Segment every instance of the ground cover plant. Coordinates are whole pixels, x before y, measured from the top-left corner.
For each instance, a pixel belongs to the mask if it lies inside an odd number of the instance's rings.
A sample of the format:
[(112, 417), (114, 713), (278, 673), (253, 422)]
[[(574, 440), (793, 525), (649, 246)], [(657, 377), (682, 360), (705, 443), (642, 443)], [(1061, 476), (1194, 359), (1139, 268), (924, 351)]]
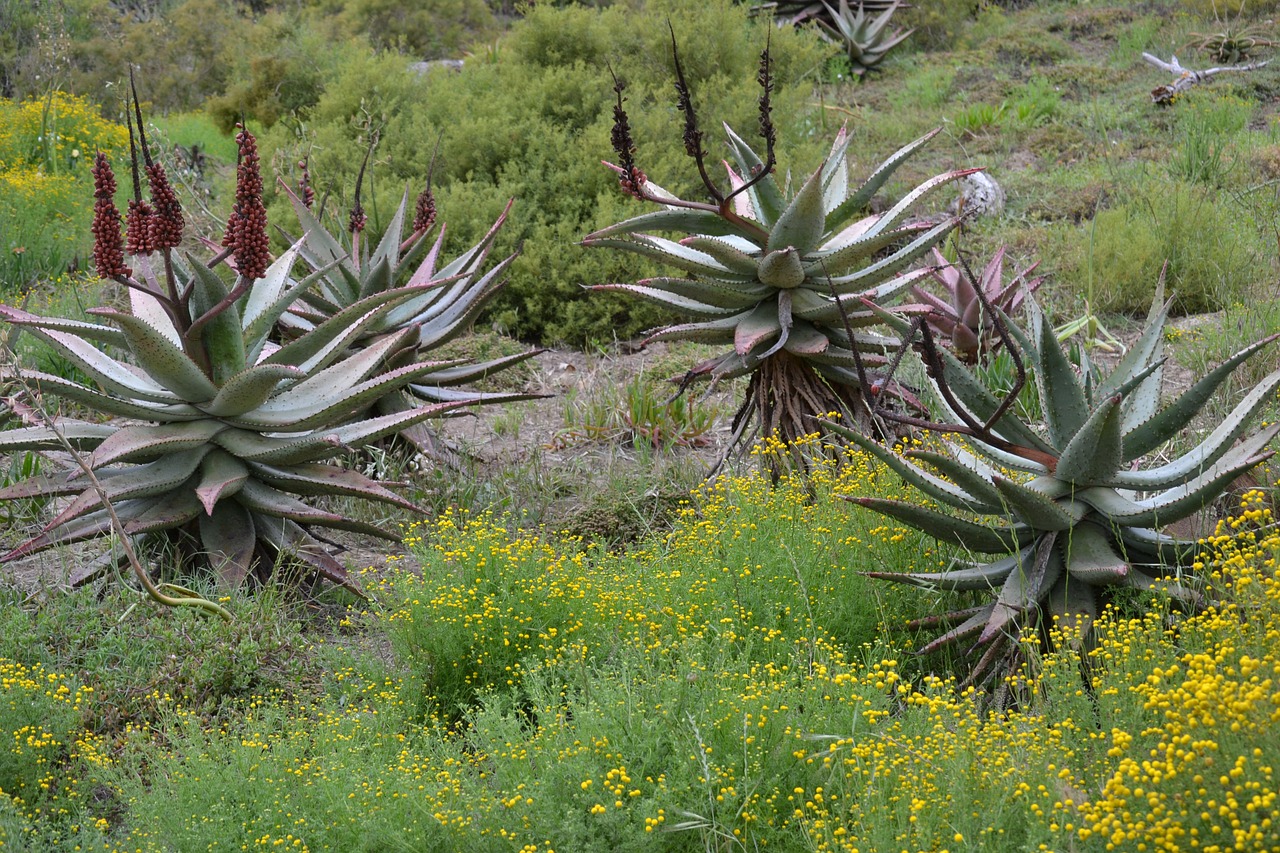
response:
[[(671, 104), (668, 14), (683, 44), (699, 113), (755, 128), (754, 74), (766, 27), (727, 4), (541, 4), (523, 19), (503, 3), (461, 66), (401, 74), (415, 56), (371, 52), (366, 24), (390, 2), (350, 3), (318, 23), (311, 2), (113, 4), (95, 30), (80, 15), (104, 3), (70, 0), (55, 6), (66, 26), (37, 36), (24, 6), (0, 34), (0, 87), (21, 99), (50, 44), (66, 44), (59, 82), (118, 113), (107, 88), (78, 89), (74, 80), (116, 80), (122, 67), (94, 67), (105, 43), (128, 29), (127, 48), (164, 33), (173, 51), (146, 54), (148, 70), (166, 77), (155, 106), (270, 124), (263, 160), (293, 188), (307, 158), (323, 210), (347, 214), (363, 156), (378, 135), (361, 196), (373, 235), (387, 231), (406, 185), (421, 186), (439, 136), (438, 199), (451, 224), (441, 256), (461, 257), (519, 196), (493, 247), (504, 258), (524, 239), (508, 288), (478, 322), (521, 331), (527, 342), (464, 334), (445, 345), (452, 357), (483, 361), (568, 339), (597, 341), (592, 353), (547, 351), (477, 385), (488, 392), (577, 394), (447, 421), (439, 432), (467, 451), (450, 471), (390, 452), (335, 456), (376, 481), (405, 480), (404, 496), (431, 514), (334, 495), (310, 499), (325, 512), (397, 530), (403, 541), (337, 556), (369, 600), (300, 590), (274, 571), (252, 593), (194, 576), (191, 589), (235, 618), (159, 608), (117, 578), (68, 595), (25, 559), (0, 589), (0, 842), (28, 850), (347, 849), (531, 850), (1114, 850), (1275, 849), (1280, 604), (1271, 463), (1261, 463), (1197, 519), (1208, 526), (1170, 588), (1111, 589), (1085, 635), (1077, 622), (1023, 613), (999, 638), (1021, 663), (1003, 682), (968, 688), (965, 647), (914, 654), (945, 629), (922, 615), (988, 608), (998, 592), (884, 584), (866, 573), (931, 576), (973, 556), (846, 498), (909, 502), (943, 510), (869, 450), (824, 451), (817, 436), (754, 448), (770, 465), (783, 454), (809, 453), (809, 476), (762, 477), (747, 463), (692, 491), (726, 440), (745, 377), (672, 411), (660, 376), (716, 354), (688, 343), (636, 355), (611, 341), (672, 318), (578, 287), (655, 276), (624, 252), (589, 251), (570, 243), (636, 212), (605, 168), (613, 97), (602, 63), (631, 63), (627, 105), (646, 170), (682, 199), (702, 193), (678, 139), (684, 115)], [(1244, 349), (1255, 353), (1222, 380), (1223, 391), (1159, 453), (1176, 460), (1195, 448), (1277, 364), (1274, 348), (1251, 346), (1280, 330), (1274, 304), (1279, 66), (1213, 78), (1164, 108), (1148, 92), (1169, 79), (1137, 58), (1144, 50), (1200, 68), (1219, 61), (1194, 51), (1221, 27), (1204, 1), (946, 3), (901, 8), (893, 20), (917, 30), (856, 84), (844, 59), (801, 28), (774, 31), (779, 166), (773, 178), (790, 199), (847, 125), (849, 173), (865, 174), (905, 142), (942, 127), (870, 200), (876, 214), (940, 171), (980, 167), (1005, 190), (1003, 211), (970, 217), (938, 250), (975, 280), (1001, 252), (1008, 272), (1039, 262), (1040, 336), (1061, 337), (1070, 363), (1118, 376), (1136, 361), (1164, 374), (1168, 402)], [(106, 326), (77, 306), (129, 297), (66, 263), (5, 308)], [(210, 145), (207, 183), (176, 186), (188, 211), (229, 209), (234, 165)], [(5, 502), (0, 541), (13, 549), (67, 504), (35, 497)], [(94, 380), (62, 351), (24, 332), (16, 340), (22, 364), (70, 384)], [(1017, 381), (1016, 346), (978, 347), (974, 376), (1000, 394)], [(1275, 6), (1217, 3), (1263, 61)], [(65, 470), (56, 454), (15, 451), (0, 459), (4, 484)], [(1159, 341), (1137, 328), (1169, 259), (1170, 321)], [(1036, 369), (1010, 411), (1035, 428), (1059, 401), (1036, 386)], [(187, 150), (209, 130), (179, 114), (154, 120)], [(924, 434), (892, 450), (941, 459), (949, 448)], [(719, 134), (707, 134), (708, 164), (735, 154)], [(273, 222), (296, 222), (284, 192), (268, 203)], [(95, 547), (44, 552), (74, 567)], [(1001, 712), (985, 700), (1004, 683), (1014, 701)], [(1275, 397), (1260, 395), (1257, 418), (1277, 422)], [(134, 358), (107, 342), (98, 348), (132, 371)], [(219, 240), (223, 225), (207, 217), (194, 231)], [(226, 23), (210, 40), (191, 21)], [(23, 413), (0, 408), (6, 430)]]

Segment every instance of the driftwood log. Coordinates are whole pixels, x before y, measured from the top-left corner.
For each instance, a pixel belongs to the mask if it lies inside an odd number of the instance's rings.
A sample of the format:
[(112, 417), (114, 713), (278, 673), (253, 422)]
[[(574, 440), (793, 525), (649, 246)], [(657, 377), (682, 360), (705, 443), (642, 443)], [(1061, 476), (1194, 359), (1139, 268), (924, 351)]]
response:
[(1154, 103), (1164, 105), (1170, 105), (1180, 96), (1194, 86), (1203, 82), (1220, 73), (1234, 71), (1252, 71), (1267, 65), (1269, 61), (1258, 62), (1242, 65), (1216, 67), (1198, 71), (1184, 68), (1179, 62), (1176, 56), (1172, 56), (1170, 61), (1166, 62), (1151, 54), (1143, 52), (1142, 56), (1145, 61), (1174, 75), (1175, 79), (1172, 83), (1159, 86), (1151, 91), (1151, 96)]

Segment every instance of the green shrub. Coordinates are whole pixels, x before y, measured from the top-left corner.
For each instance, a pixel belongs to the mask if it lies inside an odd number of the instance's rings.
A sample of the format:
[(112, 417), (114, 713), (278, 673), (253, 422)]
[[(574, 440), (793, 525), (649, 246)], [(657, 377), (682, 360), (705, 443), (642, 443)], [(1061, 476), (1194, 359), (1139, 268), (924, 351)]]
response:
[[(640, 204), (621, 197), (615, 177), (599, 163), (609, 156), (613, 95), (606, 62), (627, 80), (641, 167), (677, 192), (692, 192), (701, 185), (681, 146), (681, 117), (674, 105), (668, 18), (682, 44), (700, 45), (683, 59), (699, 113), (709, 128), (722, 120), (744, 129), (756, 127), (756, 65), (767, 34), (763, 24), (750, 21), (745, 9), (722, 0), (695, 6), (664, 0), (642, 10), (534, 7), (491, 52), (468, 60), (462, 74), (435, 69), (418, 78), (405, 71), (403, 61), (393, 56), (361, 58), (344, 67), (308, 114), (304, 128), (276, 126), (263, 141), (264, 155), (283, 165), (309, 152), (315, 184), (344, 210), (371, 131), (379, 131), (383, 141), (371, 163), (363, 203), (372, 220), (389, 215), (406, 182), (423, 183), (440, 138), (434, 179), (441, 217), (448, 225), (447, 252), (473, 244), (513, 196), (517, 203), (494, 251), (500, 255), (524, 245), (509, 286), (495, 301), (490, 316), (504, 330), (525, 339), (579, 342), (630, 337), (668, 317), (617, 299), (581, 296), (581, 285), (633, 279), (648, 272), (633, 261), (580, 251), (574, 244), (591, 230), (641, 211)], [(794, 154), (796, 163), (812, 163), (822, 155), (808, 139), (806, 80), (818, 73), (828, 52), (813, 34), (786, 30), (771, 33), (778, 86), (773, 95), (777, 114), (795, 118), (783, 124), (779, 149)], [(726, 155), (719, 134), (708, 133), (712, 161)], [(288, 221), (278, 200), (276, 221)]]
[(1091, 223), (1084, 223), (1075, 234), (1075, 248), (1066, 262), (1065, 276), (1080, 292), (1088, 294), (1092, 310), (1142, 315), (1150, 304), (1162, 264), (1168, 260), (1168, 291), (1176, 297), (1175, 312), (1191, 314), (1217, 310), (1231, 303), (1246, 300), (1252, 287), (1274, 281), (1275, 269), (1268, 245), (1243, 208), (1227, 196), (1187, 183), (1154, 181), (1140, 187), (1130, 199), (1098, 214)]

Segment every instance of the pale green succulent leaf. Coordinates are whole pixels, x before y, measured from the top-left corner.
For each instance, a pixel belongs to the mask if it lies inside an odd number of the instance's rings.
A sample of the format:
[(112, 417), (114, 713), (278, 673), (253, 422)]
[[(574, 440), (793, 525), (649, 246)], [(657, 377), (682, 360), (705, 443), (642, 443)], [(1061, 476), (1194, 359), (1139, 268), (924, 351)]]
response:
[(153, 380), (185, 401), (196, 403), (209, 401), (217, 394), (217, 388), (181, 348), (173, 343), (169, 338), (141, 319), (131, 315), (104, 308), (89, 309), (92, 314), (107, 318), (118, 326), (126, 338), (129, 350), (140, 366)]
[(1028, 299), (1026, 304), (1032, 320), (1032, 335), (1036, 343), (1034, 354), (1037, 361), (1035, 375), (1051, 445), (1061, 450), (1081, 428), (1088, 417), (1088, 411), (1083, 389), (1072, 365), (1057, 340), (1053, 328), (1043, 315), (1034, 299)]
[(0, 305), (0, 316), (12, 323), (20, 325), (38, 326), (43, 329), (71, 334), (86, 340), (124, 348), (126, 344), (125, 339), (120, 330), (109, 326), (59, 318), (41, 317), (11, 306)]
[(1104, 482), (1121, 468), (1123, 452), (1121, 395), (1117, 392), (1097, 406), (1077, 433), (1072, 437), (1063, 450), (1054, 473), (1056, 478), (1069, 483), (1084, 485)]
[[(848, 185), (847, 151), (852, 138), (847, 130), (847, 126), (842, 125), (835, 138), (828, 155), (821, 169), (821, 177), (824, 212), (834, 210), (848, 195)], [(824, 232), (826, 227), (824, 221)]]
[(845, 222), (865, 210), (874, 196), (901, 165), (941, 131), (939, 127), (899, 149), (876, 168), (872, 173), (845, 201), (826, 215), (826, 231), (831, 232), (839, 230)]
[(1014, 554), (987, 563), (972, 563), (958, 559), (954, 559), (946, 571), (925, 573), (869, 573), (874, 577), (929, 588), (956, 591), (994, 590), (1003, 586), (1010, 572), (1017, 570), (1032, 555), (1032, 549), (1028, 547)]
[(740, 314), (744, 306), (724, 307), (712, 304), (658, 287), (653, 287), (637, 284), (614, 283), (610, 284), (589, 285), (588, 289), (593, 291), (626, 293), (686, 314), (709, 318)]
[(652, 235), (632, 235), (625, 238), (603, 238), (598, 240), (584, 241), (584, 245), (609, 247), (629, 251), (679, 268), (692, 274), (719, 278), (729, 281), (750, 282), (756, 280), (754, 275), (743, 275), (732, 272), (710, 255), (670, 240)]
[[(778, 187), (775, 178), (770, 174), (747, 191), (760, 223), (770, 229), (786, 208), (786, 201)], [(762, 159), (725, 123), (724, 127), (730, 144), (730, 148), (738, 167), (738, 171), (744, 180), (750, 180), (764, 164)]]
[(363, 598), (364, 594), (350, 577), (344, 566), (330, 555), (324, 545), (291, 520), (263, 515), (253, 514), (253, 522), (260, 539), (266, 542), (279, 555), (292, 558), (308, 565), (322, 577), (346, 588)]
[(182, 421), (196, 419), (204, 415), (198, 409), (186, 404), (158, 404), (141, 401), (136, 402), (105, 394), (61, 377), (34, 371), (23, 371), (22, 375), (25, 381), (42, 393), (54, 395), (80, 404), (91, 410), (101, 413), (140, 420), (161, 421)]
[(734, 338), (734, 346), (736, 354), (744, 357), (763, 343), (783, 333), (784, 326), (779, 316), (779, 306), (771, 301), (759, 305), (737, 323)]
[[(313, 268), (325, 267), (335, 262), (339, 262), (339, 269), (351, 270), (351, 263), (348, 251), (337, 242), (316, 218), (301, 199), (282, 181), (278, 181), (278, 185), (288, 196), (303, 233), (300, 250), (304, 257)], [(342, 302), (355, 301), (357, 292), (346, 279), (329, 277), (326, 282), (343, 282)]]
[(255, 478), (273, 487), (300, 495), (319, 496), (346, 495), (372, 500), (421, 513), (421, 508), (377, 482), (357, 472), (330, 465), (313, 463), (287, 466), (274, 466), (261, 463), (249, 463)]
[(805, 358), (813, 358), (820, 357), (830, 351), (830, 338), (811, 324), (803, 321), (794, 321), (791, 330), (783, 348), (789, 352)]
[[(1222, 383), (1233, 374), (1236, 368), (1261, 350), (1275, 341), (1280, 335), (1272, 335), (1238, 352), (1211, 371), (1150, 419), (1126, 429), (1124, 440), (1124, 461), (1130, 461), (1148, 453), (1164, 444), (1191, 421)], [(1262, 382), (1269, 382), (1277, 374), (1272, 374)]]
[(766, 249), (773, 251), (793, 248), (800, 254), (805, 254), (817, 248), (825, 231), (825, 214), (821, 181), (821, 168), (807, 179), (771, 228)]
[(108, 465), (123, 462), (149, 461), (166, 455), (200, 448), (212, 440), (219, 433), (229, 428), (224, 424), (207, 418), (201, 420), (155, 425), (130, 425), (112, 428), (112, 434), (100, 443), (91, 455), (88, 461), (91, 468), (97, 471)]
[(235, 589), (242, 584), (252, 568), (258, 538), (252, 514), (236, 501), (223, 501), (214, 506), (211, 513), (199, 516), (199, 529), (202, 546), (206, 551), (210, 566), (226, 588)]
[(398, 539), (387, 531), (371, 523), (315, 508), (286, 493), (251, 478), (246, 481), (233, 499), (257, 515), (264, 515), (287, 519), (302, 524), (320, 526), (350, 531), (385, 539)]
[[(209, 311), (216, 311), (200, 331), (199, 339), (207, 356), (214, 387), (219, 387), (232, 376), (243, 370), (246, 362), (245, 342), (240, 317), (238, 300), (223, 304), (230, 294), (226, 285), (216, 273), (202, 264), (195, 263), (191, 303), (193, 320)], [(191, 402), (204, 402), (204, 400), (191, 400)]]
[(804, 271), (807, 276), (824, 283), (828, 277), (842, 276), (856, 263), (872, 256), (887, 247), (928, 229), (924, 227), (912, 225), (907, 227), (879, 232), (871, 236), (862, 235), (851, 241), (828, 247), (805, 255)]
[(979, 636), (977, 643), (986, 644), (999, 636), (1013, 633), (1021, 618), (1046, 598), (1062, 573), (1062, 559), (1055, 545), (1056, 534), (1050, 534), (1042, 537), (1037, 543), (1034, 553), (1017, 568), (1009, 573), (999, 595), (986, 625)]
[[(408, 188), (406, 187), (400, 203), (387, 226), (377, 246), (369, 258), (370, 270), (376, 270), (383, 265), (388, 271), (388, 279), (400, 263), (400, 245), (409, 198)], [(378, 289), (383, 289), (390, 284), (379, 287), (368, 286), (368, 280), (372, 276), (366, 273), (366, 285), (360, 296), (366, 296)]]
[(43, 339), (97, 383), (106, 392), (148, 402), (167, 404), (185, 402), (171, 391), (152, 381), (148, 377), (139, 375), (88, 342), (72, 334), (31, 326), (32, 333)]
[(730, 235), (751, 238), (752, 234), (714, 211), (677, 208), (649, 212), (593, 232), (583, 242), (595, 242), (602, 238), (628, 234), (647, 233), (653, 231), (674, 231), (719, 237)]
[(982, 171), (981, 169), (962, 169), (939, 174), (917, 186), (877, 219), (866, 232), (866, 237), (873, 237), (881, 233), (895, 229), (911, 209), (924, 198), (946, 185), (972, 174)]
[(1072, 529), (1087, 513), (1090, 507), (1078, 501), (1056, 501), (1048, 498), (1036, 490), (1030, 489), (997, 474), (992, 483), (1000, 493), (1004, 501), (1006, 515), (1011, 513), (1028, 526), (1040, 532), (1057, 532)]
[(1274, 424), (1237, 443), (1232, 444), (1211, 463), (1192, 464), (1185, 455), (1165, 465), (1143, 470), (1116, 470), (1105, 484), (1112, 487), (1144, 491), (1160, 490), (1183, 484), (1213, 467), (1234, 466), (1257, 454), (1270, 444), (1280, 432), (1280, 425)]
[(756, 278), (761, 259), (759, 249), (756, 250), (756, 258), (750, 255), (726, 241), (710, 236), (697, 235), (680, 240), (681, 244), (710, 256), (730, 271), (737, 274)]
[(1033, 537), (1032, 531), (1019, 525), (1012, 527), (978, 524), (921, 506), (900, 501), (865, 497), (845, 497), (851, 502), (895, 518), (911, 527), (924, 531), (938, 540), (983, 553), (1009, 553), (1027, 545)]
[(886, 257), (866, 266), (851, 274), (830, 278), (830, 284), (838, 294), (850, 293), (860, 289), (864, 289), (895, 275), (914, 263), (958, 224), (959, 219), (950, 218), (917, 237), (905, 246)]
[(201, 462), (200, 473), (194, 491), (207, 515), (213, 515), (217, 504), (222, 498), (231, 496), (239, 491), (251, 475), (247, 463), (218, 448), (212, 448), (212, 452), (208, 453)]
[(1101, 396), (1108, 396), (1151, 363), (1160, 360), (1163, 351), (1164, 329), (1170, 307), (1174, 300), (1170, 299), (1161, 305), (1157, 303), (1152, 306), (1152, 313), (1138, 340), (1133, 343), (1108, 376), (1100, 384), (1096, 392)]
[(210, 403), (199, 406), (213, 417), (237, 417), (262, 405), (271, 397), (280, 383), (286, 380), (302, 380), (307, 376), (302, 370), (288, 365), (262, 364), (249, 367), (229, 379)]
[(981, 515), (999, 513), (1003, 507), (985, 503), (954, 484), (931, 474), (912, 464), (880, 442), (869, 438), (843, 424), (821, 418), (818, 422), (822, 427), (856, 445), (877, 458), (905, 481), (934, 500)]
[[(272, 262), (261, 279), (256, 280), (242, 303), (242, 320), (246, 338), (252, 337), (250, 331), (269, 312), (283, 302), (285, 307), (295, 299), (299, 288), (297, 283), (291, 284), (290, 273), (298, 257), (301, 241), (295, 243)], [(285, 294), (291, 290), (294, 297), (285, 302)]]
[(962, 456), (954, 452), (949, 455), (926, 450), (910, 449), (903, 454), (908, 458), (924, 462), (932, 467), (953, 483), (973, 500), (981, 509), (976, 511), (986, 514), (1003, 514), (1005, 510), (1005, 498), (993, 485), (991, 472), (979, 458), (967, 454)]
[(924, 655), (956, 643), (979, 633), (982, 628), (988, 624), (994, 603), (977, 609), (964, 621), (960, 625), (953, 627), (918, 650), (918, 654)]
[(322, 368), (338, 357), (385, 314), (398, 304), (413, 297), (424, 290), (425, 286), (411, 286), (382, 292), (354, 302), (332, 316), (302, 337), (290, 342), (263, 359), (262, 363), (294, 365), (310, 373)]
[(136, 535), (172, 529), (195, 519), (201, 515), (203, 510), (191, 489), (185, 487), (174, 490), (159, 498), (127, 519), (121, 515), (125, 535)]
[(637, 281), (636, 285), (653, 287), (686, 297), (719, 308), (731, 308), (739, 311), (753, 307), (761, 301), (772, 296), (774, 291), (766, 285), (758, 283), (747, 285), (724, 282), (712, 279), (690, 279), (659, 277)]
[(1066, 569), (1069, 575), (1087, 585), (1105, 586), (1122, 582), (1131, 570), (1129, 562), (1114, 549), (1110, 537), (1103, 530), (1092, 524), (1081, 524), (1068, 535), (1060, 539), (1060, 546), (1063, 550)]

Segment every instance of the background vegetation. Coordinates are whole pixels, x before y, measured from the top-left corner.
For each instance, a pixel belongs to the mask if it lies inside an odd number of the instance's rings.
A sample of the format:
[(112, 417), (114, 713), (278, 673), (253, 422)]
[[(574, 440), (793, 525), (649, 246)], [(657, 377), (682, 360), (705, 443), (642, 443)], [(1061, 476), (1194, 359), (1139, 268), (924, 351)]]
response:
[[(316, 850), (373, 846), (479, 850), (619, 849), (1006, 850), (1275, 849), (1276, 685), (1280, 600), (1268, 470), (1213, 537), (1203, 568), (1216, 605), (1193, 619), (1174, 613), (1158, 591), (1135, 596), (1105, 614), (1095, 649), (1048, 657), (1022, 708), (990, 718), (954, 690), (947, 656), (912, 657), (907, 615), (966, 603), (871, 582), (862, 571), (927, 569), (948, 556), (936, 543), (840, 500), (843, 495), (907, 496), (901, 481), (863, 459), (774, 487), (745, 474), (690, 492), (705, 468), (688, 447), (723, 430), (723, 397), (667, 408), (663, 377), (703, 354), (662, 351), (634, 382), (609, 375), (553, 407), (558, 434), (541, 444), (527, 403), (497, 418), (492, 433), (526, 448), (500, 465), (470, 458), (449, 472), (389, 453), (360, 460), (437, 513), (432, 519), (405, 518), (402, 550), (351, 556), (372, 599), (226, 596), (234, 624), (155, 609), (117, 581), (69, 596), (25, 578), (0, 592), (0, 840), (18, 849), (194, 849), (209, 844)], [(613, 366), (613, 344), (671, 317), (629, 302), (582, 294), (580, 285), (647, 275), (628, 259), (575, 246), (587, 231), (645, 209), (622, 195), (607, 169), (612, 96), (606, 63), (625, 78), (641, 168), (671, 190), (697, 191), (672, 96), (668, 20), (677, 34), (703, 125), (755, 133), (755, 61), (771, 31), (783, 175), (812, 171), (841, 123), (851, 128), (855, 176), (933, 126), (944, 134), (886, 190), (889, 198), (945, 168), (984, 165), (1008, 194), (1002, 215), (977, 219), (946, 249), (982, 263), (1002, 244), (1018, 270), (1041, 259), (1042, 298), (1059, 324), (1088, 315), (1121, 338), (1148, 305), (1164, 261), (1180, 313), (1214, 312), (1169, 332), (1175, 362), (1194, 375), (1280, 327), (1275, 301), (1280, 172), (1280, 66), (1220, 76), (1163, 110), (1147, 94), (1168, 76), (1139, 61), (1143, 50), (1199, 68), (1219, 63), (1189, 46), (1199, 35), (1250, 26), (1274, 36), (1275, 2), (921, 2), (901, 16), (919, 30), (863, 83), (812, 31), (772, 30), (731, 2), (504, 3), (367, 0), (0, 0), (0, 299), (71, 314), (110, 295), (84, 276), (91, 192), (84, 160), (125, 145), (120, 84), (129, 61), (198, 232), (219, 239), (235, 154), (227, 130), (242, 117), (261, 134), (264, 162), (292, 184), (305, 156), (328, 212), (345, 216), (360, 163), (376, 135), (363, 203), (377, 223), (431, 174), (452, 255), (478, 238), (512, 196), (517, 202), (497, 253), (522, 248), (509, 285), (460, 352), (515, 352), (492, 328), (530, 343), (583, 345)], [(74, 369), (23, 337), (21, 357), (52, 373)], [(41, 510), (11, 507), (9, 538)], [(519, 380), (538, 392), (560, 387), (533, 370)], [(552, 357), (562, 376), (587, 358), (577, 352)], [(462, 58), (462, 70), (410, 65)], [(3, 472), (37, 464), (17, 454)]]

